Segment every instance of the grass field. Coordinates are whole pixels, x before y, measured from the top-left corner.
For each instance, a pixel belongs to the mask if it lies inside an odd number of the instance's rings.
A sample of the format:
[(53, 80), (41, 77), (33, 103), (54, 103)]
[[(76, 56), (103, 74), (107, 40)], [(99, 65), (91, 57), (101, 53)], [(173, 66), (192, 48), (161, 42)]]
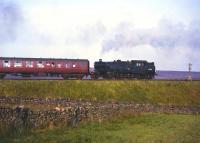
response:
[[(115, 118), (98, 123), (99, 122), (81, 123), (77, 128), (63, 127), (50, 127), (42, 130), (20, 129), (12, 129), (0, 128), (0, 143), (8, 143), (12, 142), (17, 143), (25, 143), (29, 142), (34, 143), (93, 143), (166, 143), (200, 143), (200, 115), (188, 115), (170, 114), (146, 113), (140, 115)], [(65, 81), (60, 81), (54, 80), (50, 81), (44, 80), (38, 81), (20, 80), (22, 81), (4, 80), (0, 80), (0, 96), (13, 96), (39, 98), (63, 98), (68, 97), (74, 99), (84, 99), (100, 101), (133, 101), (139, 103), (162, 104), (189, 105), (187, 106), (200, 106), (200, 81), (144, 81), (146, 80), (138, 81), (134, 80), (132, 81), (128, 80), (114, 81), (84, 81), (79, 80)]]
[(24, 80), (26, 81), (0, 80), (0, 95), (5, 96), (16, 96), (27, 97), (54, 98), (58, 98), (69, 97), (73, 99), (83, 99), (107, 101), (109, 100), (122, 101), (133, 101), (139, 103), (164, 104), (190, 105), (200, 105), (200, 81), (191, 81), (193, 82), (185, 81), (132, 81), (128, 80), (114, 81), (84, 81), (79, 80), (65, 81), (58, 81), (54, 80), (50, 81), (44, 80), (38, 81), (34, 81)]
[(123, 117), (117, 119), (113, 119), (100, 123), (95, 122), (91, 123), (83, 123), (78, 126), (80, 127), (74, 128), (65, 127), (57, 128), (50, 128), (42, 130), (36, 130), (28, 133), (26, 132), (16, 133), (14, 134), (0, 135), (0, 142), (5, 143), (11, 142), (20, 143), (28, 143), (26, 142), (35, 143), (200, 143), (200, 116), (194, 115), (185, 115), (163, 114), (152, 114), (148, 113), (135, 116)]

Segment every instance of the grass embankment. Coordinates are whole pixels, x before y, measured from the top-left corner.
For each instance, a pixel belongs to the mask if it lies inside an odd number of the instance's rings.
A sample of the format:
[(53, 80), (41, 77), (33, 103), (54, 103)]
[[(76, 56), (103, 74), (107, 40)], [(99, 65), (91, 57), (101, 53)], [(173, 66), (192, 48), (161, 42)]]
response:
[(0, 83), (0, 96), (15, 96), (41, 98), (59, 98), (68, 97), (74, 99), (85, 99), (101, 101), (113, 100), (120, 101), (133, 101), (138, 103), (165, 104), (188, 105), (200, 105), (200, 81), (194, 81), (190, 82), (186, 81), (130, 81), (126, 80), (116, 81), (83, 81), (79, 80), (69, 81), (48, 81), (44, 80), (40, 81), (16, 81), (2, 80)]
[(13, 134), (6, 135), (6, 137), (0, 136), (2, 142), (7, 143), (5, 142), (25, 143), (29, 142), (36, 143), (42, 143), (46, 142), (59, 143), (138, 143), (178, 143), (176, 142), (199, 143), (200, 141), (200, 125), (199, 127), (200, 120), (200, 116), (190, 115), (179, 115), (155, 114), (143, 114), (143, 115), (127, 117), (123, 117), (100, 123), (95, 122), (91, 123), (86, 123), (82, 124), (77, 128), (61, 127), (63, 128), (50, 128), (43, 130), (31, 131), (33, 132), (11, 135)]

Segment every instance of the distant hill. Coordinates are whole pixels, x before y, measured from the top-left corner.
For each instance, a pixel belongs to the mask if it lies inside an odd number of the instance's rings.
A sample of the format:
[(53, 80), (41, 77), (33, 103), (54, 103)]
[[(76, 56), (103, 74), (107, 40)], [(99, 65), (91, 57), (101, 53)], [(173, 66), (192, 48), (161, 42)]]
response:
[[(187, 71), (163, 71), (160, 70), (156, 71), (157, 75), (155, 77), (155, 79), (181, 79), (179, 80), (187, 79), (188, 75), (189, 77), (189, 72)], [(200, 72), (191, 72), (192, 79), (195, 80), (200, 80)]]

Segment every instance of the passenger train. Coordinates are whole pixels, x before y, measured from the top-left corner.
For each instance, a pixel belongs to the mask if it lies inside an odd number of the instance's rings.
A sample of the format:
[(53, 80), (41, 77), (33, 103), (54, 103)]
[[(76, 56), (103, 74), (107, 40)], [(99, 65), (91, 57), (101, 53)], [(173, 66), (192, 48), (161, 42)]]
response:
[(123, 61), (119, 60), (111, 61), (102, 61), (102, 59), (94, 63), (94, 70), (90, 71), (90, 63), (88, 59), (63, 59), (41, 58), (25, 58), (17, 57), (19, 58), (13, 57), (0, 57), (0, 78), (3, 78), (7, 75), (12, 75), (26, 77), (35, 77), (39, 76), (56, 77), (61, 77), (64, 79), (83, 79), (83, 77), (89, 76), (93, 79), (153, 79), (155, 75), (155, 67), (154, 62), (148, 62), (144, 60), (139, 60)]

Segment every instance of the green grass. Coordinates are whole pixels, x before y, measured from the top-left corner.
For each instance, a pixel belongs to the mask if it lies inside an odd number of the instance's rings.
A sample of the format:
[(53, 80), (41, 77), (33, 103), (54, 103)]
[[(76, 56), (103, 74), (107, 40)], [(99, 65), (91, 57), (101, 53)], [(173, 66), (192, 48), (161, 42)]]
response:
[(58, 98), (69, 97), (73, 99), (85, 99), (107, 101), (107, 100), (126, 101), (134, 101), (139, 103), (166, 104), (189, 105), (200, 105), (200, 81), (194, 81), (190, 82), (186, 81), (131, 81), (127, 80), (115, 81), (83, 81), (79, 80), (65, 81), (44, 81), (46, 80), (38, 81), (18, 81), (0, 80), (0, 95), (9, 96), (33, 97), (48, 98)]
[(4, 143), (11, 142), (20, 143), (24, 143), (28, 142), (33, 143), (42, 143), (46, 142), (55, 143), (200, 143), (200, 115), (188, 115), (166, 114), (149, 114), (144, 114), (135, 116), (123, 117), (107, 121), (100, 123), (96, 122), (88, 123), (83, 123), (78, 126), (80, 127), (74, 128), (65, 127), (57, 128), (50, 128), (43, 130), (36, 130), (29, 133), (23, 134), (19, 134), (5, 136), (0, 138)]

